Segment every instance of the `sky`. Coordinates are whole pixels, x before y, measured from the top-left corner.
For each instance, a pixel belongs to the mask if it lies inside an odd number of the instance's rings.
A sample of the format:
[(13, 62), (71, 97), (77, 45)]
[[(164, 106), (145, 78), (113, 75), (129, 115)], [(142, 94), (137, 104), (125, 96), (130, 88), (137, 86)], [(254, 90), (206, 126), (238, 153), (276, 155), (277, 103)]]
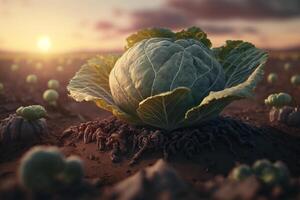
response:
[(300, 0), (295, 0), (0, 0), (0, 50), (35, 52), (40, 51), (39, 45), (41, 38), (49, 38), (51, 45), (50, 52), (89, 51), (114, 51), (124, 49), (126, 36), (140, 29), (150, 27), (166, 27), (177, 31), (190, 26), (197, 26), (206, 31), (214, 46), (219, 46), (229, 39), (240, 39), (249, 41), (262, 48), (287, 48), (300, 46)]

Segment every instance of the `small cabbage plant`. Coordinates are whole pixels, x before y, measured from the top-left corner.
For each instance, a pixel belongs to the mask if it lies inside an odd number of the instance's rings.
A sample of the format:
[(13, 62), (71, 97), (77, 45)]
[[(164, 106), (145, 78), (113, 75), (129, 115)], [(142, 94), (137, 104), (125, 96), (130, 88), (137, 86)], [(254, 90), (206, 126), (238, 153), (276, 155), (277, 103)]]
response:
[(28, 144), (28, 142), (39, 141), (42, 137), (46, 136), (48, 132), (47, 125), (45, 118), (47, 116), (47, 112), (43, 106), (37, 105), (31, 105), (29, 106), (22, 106), (17, 109), (15, 114), (11, 114), (6, 118), (0, 121), (0, 143), (5, 144), (9, 144), (16, 141), (19, 142), (23, 142)]
[(33, 191), (42, 192), (46, 192), (53, 191), (57, 184), (59, 174), (63, 172), (64, 168), (64, 157), (59, 150), (55, 147), (50, 147), (36, 146), (30, 150), (22, 157), (21, 162), (19, 169), (19, 175), (20, 183), (26, 188)]
[(30, 74), (26, 77), (26, 81), (27, 83), (32, 85), (37, 83), (38, 79), (36, 75), (34, 74)]
[(59, 89), (60, 85), (59, 81), (54, 79), (50, 79), (52, 80), (49, 80), (47, 84), (49, 89), (54, 89), (55, 90)]
[(272, 84), (276, 83), (278, 79), (278, 75), (275, 73), (270, 73), (267, 78), (267, 79), (270, 84)]
[(292, 84), (296, 86), (300, 86), (300, 75), (294, 75), (290, 78), (292, 79), (290, 80)]
[(57, 107), (57, 101), (59, 97), (59, 93), (56, 90), (52, 89), (46, 89), (48, 90), (44, 91), (43, 95), (43, 99), (50, 105), (55, 107), (56, 105)]
[(256, 176), (264, 185), (273, 187), (274, 186), (278, 185), (282, 186), (286, 186), (289, 184), (290, 178), (290, 174), (289, 170), (285, 164), (281, 161), (276, 161), (275, 163), (271, 163), (271, 162), (265, 159), (263, 159), (255, 162), (252, 167), (254, 171)]
[(22, 186), (29, 190), (33, 192), (41, 192), (45, 193), (50, 192), (55, 192), (59, 186), (63, 185), (69, 187), (77, 184), (77, 185), (82, 183), (84, 176), (84, 172), (83, 161), (79, 157), (75, 156), (71, 156), (67, 158), (62, 154), (57, 147), (51, 146), (36, 146), (31, 149), (22, 157), (21, 162), (19, 168), (19, 179)]
[(39, 105), (31, 105), (29, 106), (25, 106), (27, 107), (22, 106), (17, 109), (16, 112), (17, 115), (22, 117), (30, 121), (37, 120), (43, 118), (47, 115), (47, 112), (43, 106)]
[(277, 161), (273, 163), (266, 159), (256, 160), (255, 163), (251, 166), (253, 167), (247, 166), (249, 165), (242, 164), (232, 169), (232, 170), (229, 175), (229, 179), (236, 181), (242, 181), (246, 179), (251, 176), (253, 176), (260, 180), (264, 187), (265, 186), (270, 187), (277, 186), (279, 185), (284, 187), (288, 185), (290, 181), (290, 174), (289, 170), (286, 165), (282, 162), (281, 161)]
[(83, 180), (84, 176), (83, 161), (77, 156), (71, 156), (65, 159), (65, 167), (63, 172), (62, 179), (65, 183), (70, 184), (74, 184), (79, 183)]
[(278, 109), (282, 108), (282, 107), (290, 104), (292, 100), (292, 98), (289, 94), (281, 92), (282, 93), (277, 93), (269, 95), (267, 99), (265, 99), (265, 104), (276, 108)]
[(230, 179), (234, 180), (241, 181), (247, 178), (252, 175), (253, 175), (253, 171), (248, 165), (242, 164), (234, 168), (233, 169), (230, 173), (229, 176)]
[(144, 124), (168, 130), (195, 125), (215, 117), (229, 104), (235, 100), (251, 97), (255, 87), (262, 78), (264, 65), (267, 59), (267, 53), (247, 42), (239, 41), (227, 41), (225, 45), (217, 48), (211, 48), (211, 43), (206, 34), (199, 28), (193, 27), (176, 33), (170, 30), (154, 28), (140, 31), (127, 38), (126, 51), (120, 56), (99, 56), (88, 61), (72, 79), (67, 87), (71, 97), (78, 101), (93, 101), (100, 107), (111, 112), (117, 117), (135, 124)]
[(289, 116), (293, 111), (297, 111), (293, 108), (289, 106), (288, 105), (292, 102), (292, 98), (289, 94), (281, 92), (282, 93), (277, 93), (269, 95), (265, 100), (265, 104), (272, 107), (272, 108), (269, 113), (269, 118), (270, 122), (274, 122), (279, 121), (277, 122), (287, 123)]

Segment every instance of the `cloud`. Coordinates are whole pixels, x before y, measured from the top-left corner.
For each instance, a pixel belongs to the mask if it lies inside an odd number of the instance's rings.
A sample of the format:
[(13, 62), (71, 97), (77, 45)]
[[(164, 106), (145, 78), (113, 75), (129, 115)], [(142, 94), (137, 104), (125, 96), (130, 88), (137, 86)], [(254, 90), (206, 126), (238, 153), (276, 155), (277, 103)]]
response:
[[(113, 9), (113, 15), (126, 19), (127, 23), (122, 26), (118, 26), (111, 21), (99, 21), (95, 24), (96, 30), (100, 31), (104, 34), (111, 35), (127, 35), (140, 29), (152, 27), (165, 27), (175, 30), (179, 30), (191, 26), (199, 26), (206, 32), (211, 35), (257, 35), (262, 34), (254, 24), (255, 21), (264, 20), (275, 20), (288, 19), (300, 17), (300, 0), (164, 0), (164, 4), (156, 8), (143, 8), (128, 10), (120, 9)], [(243, 19), (243, 23), (238, 25), (233, 23), (226, 23), (228, 20)]]
[(296, 17), (300, 16), (300, 0), (183, 0), (167, 0), (167, 6), (164, 7), (167, 9), (175, 9), (178, 13), (186, 16), (191, 19), (255, 19), (253, 20), (262, 19), (280, 19)]
[(174, 29), (176, 29), (184, 27), (191, 25), (191, 22), (184, 16), (177, 13), (176, 11), (168, 9), (159, 9), (157, 10), (140, 10), (134, 11), (130, 13), (129, 14), (131, 21), (130, 29), (135, 30), (148, 27), (168, 27)]
[(164, 9), (150, 9), (148, 10), (135, 10), (127, 13), (129, 24), (124, 27), (116, 26), (113, 22), (109, 21), (99, 21), (95, 23), (95, 29), (102, 32), (109, 32), (109, 34), (114, 34), (118, 35), (131, 33), (144, 28), (155, 27), (162, 27), (169, 28), (175, 30), (179, 30), (188, 27), (198, 25), (206, 32), (210, 34), (219, 35), (226, 34), (259, 33), (254, 27), (249, 26), (237, 27), (229, 25), (223, 25), (209, 24), (211, 25), (204, 24), (204, 25), (198, 22), (198, 19), (190, 17), (185, 16), (179, 13), (174, 10), (170, 9), (162, 10)]
[(120, 34), (125, 33), (130, 33), (137, 30), (145, 28), (154, 27), (167, 27), (172, 29), (176, 29), (188, 26), (192, 24), (186, 17), (179, 15), (174, 11), (170, 10), (157, 10), (153, 9), (151, 10), (135, 10), (125, 13), (124, 11), (120, 12), (127, 17), (129, 22), (126, 26), (117, 26), (111, 21), (105, 21), (101, 20), (95, 23), (95, 29), (101, 31), (107, 31), (111, 32), (113, 30), (115, 32)]
[(224, 35), (228, 34), (233, 35), (233, 34), (237, 35), (244, 34), (259, 34), (259, 31), (255, 28), (250, 26), (246, 26), (240, 27), (232, 26), (226, 25), (228, 26), (212, 25), (201, 25), (203, 26), (199, 26), (203, 29), (203, 31), (209, 34), (210, 35)]
[(117, 27), (110, 21), (105, 21), (101, 20), (103, 21), (98, 21), (95, 25), (95, 29), (98, 30), (111, 30)]

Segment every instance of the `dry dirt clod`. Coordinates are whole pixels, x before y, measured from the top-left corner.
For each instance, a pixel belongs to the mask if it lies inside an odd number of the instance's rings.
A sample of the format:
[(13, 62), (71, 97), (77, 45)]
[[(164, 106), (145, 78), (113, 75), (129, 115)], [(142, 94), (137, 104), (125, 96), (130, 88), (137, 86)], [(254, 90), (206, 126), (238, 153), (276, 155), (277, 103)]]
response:
[(120, 182), (107, 191), (108, 199), (128, 200), (139, 199), (156, 199), (163, 200), (161, 199), (170, 200), (192, 200), (197, 199), (194, 192), (177, 174), (174, 169), (169, 166), (165, 161), (159, 160), (152, 166), (142, 170)]

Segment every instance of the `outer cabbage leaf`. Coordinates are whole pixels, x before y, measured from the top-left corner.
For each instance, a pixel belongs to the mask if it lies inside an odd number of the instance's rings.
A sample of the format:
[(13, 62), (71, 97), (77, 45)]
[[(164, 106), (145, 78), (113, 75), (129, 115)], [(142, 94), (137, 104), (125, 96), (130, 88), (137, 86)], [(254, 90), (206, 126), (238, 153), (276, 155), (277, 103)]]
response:
[(113, 67), (117, 59), (117, 56), (101, 56), (90, 60), (84, 65), (81, 68), (71, 80), (67, 88), (69, 92), (71, 97), (80, 102), (83, 101), (93, 101), (101, 108), (111, 112), (116, 116), (132, 123), (139, 123), (139, 120), (134, 116), (129, 115), (125, 113), (116, 106), (112, 97), (109, 86), (109, 74)]
[(214, 50), (216, 54), (217, 58), (223, 67), (225, 75), (225, 89), (239, 84), (244, 82), (253, 72), (261, 62), (264, 62), (264, 58), (266, 54), (265, 52), (259, 49), (255, 48), (255, 46), (250, 43), (237, 40), (239, 41), (226, 41), (226, 45), (222, 46), (223, 47), (215, 48)]
[(101, 99), (112, 105), (114, 104), (110, 91), (109, 84), (109, 74), (113, 66), (106, 63), (104, 57), (98, 57), (88, 61), (87, 64), (83, 65), (81, 68), (71, 80), (67, 88), (70, 93), (70, 96), (77, 101), (91, 101)]
[(195, 27), (191, 27), (186, 30), (183, 30), (179, 32), (176, 32), (176, 40), (181, 39), (193, 39), (197, 40), (201, 42), (205, 45), (210, 48), (212, 44), (210, 40), (207, 38), (207, 34), (200, 29), (201, 28)]
[(191, 28), (181, 30), (181, 31), (175, 33), (168, 29), (164, 28), (151, 28), (139, 30), (137, 33), (132, 34), (128, 37), (126, 39), (126, 43), (125, 49), (129, 49), (137, 43), (145, 39), (156, 38), (169, 38), (174, 40), (185, 39), (194, 39), (201, 42), (206, 46), (210, 48), (212, 44), (211, 45), (211, 41), (207, 38), (207, 34), (197, 27), (189, 27)]
[(149, 97), (141, 102), (140, 101), (139, 107), (137, 110), (138, 115), (145, 123), (150, 125), (168, 130), (176, 129), (181, 126), (184, 119), (185, 113), (187, 109), (189, 109), (190, 105), (189, 100), (191, 102), (190, 89), (185, 87), (180, 87), (171, 91), (163, 93), (153, 96)]
[(126, 38), (127, 45), (126, 45), (125, 49), (129, 49), (131, 47), (135, 44), (145, 39), (148, 39), (156, 37), (157, 38), (175, 38), (175, 33), (168, 29), (164, 28), (151, 28), (147, 29), (144, 29), (140, 30), (136, 33), (133, 34)]
[(126, 113), (118, 108), (117, 106), (108, 104), (104, 100), (100, 99), (94, 101), (98, 107), (99, 107), (110, 112), (115, 116), (122, 120), (127, 121), (129, 123), (137, 125), (141, 125), (143, 124), (141, 120), (136, 116)]
[(191, 109), (187, 112), (185, 117), (187, 123), (191, 124), (199, 122), (210, 119), (214, 117), (220, 113), (228, 104), (235, 100), (252, 97), (254, 88), (258, 82), (262, 79), (263, 75), (263, 68), (264, 64), (260, 64), (260, 65), (253, 73), (245, 82), (233, 87), (220, 91), (216, 92), (212, 92), (202, 101), (200, 105)]
[[(240, 43), (235, 43), (234, 47), (224, 53), (221, 63), (223, 64), (224, 69), (226, 73), (226, 87), (223, 91), (212, 92), (206, 97), (203, 100), (199, 105), (187, 111), (185, 118), (186, 118), (186, 123), (191, 124), (197, 123), (214, 117), (220, 113), (228, 104), (235, 100), (251, 97), (253, 95), (253, 91), (257, 84), (263, 77), (263, 71), (264, 65), (267, 60), (268, 54), (256, 48), (249, 43), (239, 42)], [(237, 52), (242, 49), (240, 53)]]
[[(213, 48), (213, 52), (214, 51), (216, 55), (218, 60), (221, 62), (223, 62), (226, 57), (227, 55), (228, 57), (229, 52), (235, 48), (239, 45), (243, 43), (243, 41), (241, 40), (227, 40), (225, 45), (221, 46), (222, 47)], [(249, 44), (251, 45), (250, 42)]]

